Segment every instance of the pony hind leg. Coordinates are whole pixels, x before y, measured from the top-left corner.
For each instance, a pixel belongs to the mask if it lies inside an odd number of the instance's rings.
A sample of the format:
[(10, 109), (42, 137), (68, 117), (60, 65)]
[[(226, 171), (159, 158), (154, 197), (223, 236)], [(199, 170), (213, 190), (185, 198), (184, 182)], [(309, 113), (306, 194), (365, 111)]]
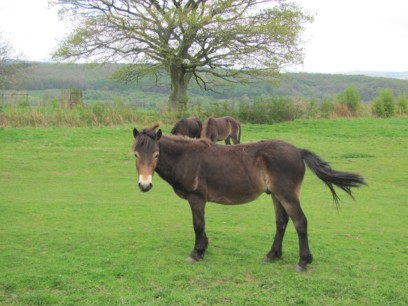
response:
[(282, 254), (282, 243), (287, 225), (289, 218), (285, 210), (277, 198), (273, 194), (272, 197), (274, 205), (276, 224), (276, 231), (273, 243), (271, 249), (264, 259), (267, 261), (271, 261), (276, 260), (281, 258)]
[(236, 144), (240, 144), (241, 129), (240, 126), (237, 126), (237, 128), (235, 132), (234, 134), (233, 132), (232, 139), (233, 143)]
[(238, 137), (236, 136), (238, 135), (231, 135), (230, 137), (232, 140), (233, 144), (239, 144), (240, 142)]
[(293, 223), (297, 232), (299, 243), (299, 262), (295, 269), (298, 273), (306, 270), (308, 265), (313, 261), (313, 257), (310, 251), (308, 241), (307, 223), (307, 219), (300, 206), (300, 202), (298, 198), (295, 193), (291, 196), (284, 197), (278, 196), (277, 197), (287, 214), (289, 216)]

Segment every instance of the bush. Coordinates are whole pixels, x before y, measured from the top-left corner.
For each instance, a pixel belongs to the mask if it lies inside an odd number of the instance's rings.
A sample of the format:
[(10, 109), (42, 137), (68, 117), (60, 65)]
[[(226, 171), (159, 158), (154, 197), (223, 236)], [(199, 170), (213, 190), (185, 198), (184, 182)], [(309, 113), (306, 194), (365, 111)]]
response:
[(394, 115), (395, 111), (395, 106), (394, 97), (391, 89), (385, 88), (384, 88), (379, 91), (379, 95), (378, 96), (374, 98), (372, 108), (372, 113), (377, 116), (382, 117), (390, 117)]
[(361, 101), (359, 92), (356, 85), (350, 85), (345, 91), (338, 94), (338, 101), (342, 104), (346, 105), (351, 115), (355, 116), (357, 113), (361, 104)]
[(349, 108), (346, 104), (342, 103), (335, 103), (334, 106), (332, 116), (336, 118), (337, 117), (343, 117), (347, 118), (352, 117), (352, 114)]
[(407, 114), (408, 114), (408, 98), (406, 94), (400, 94), (397, 99), (396, 106), (396, 113), (400, 115)]
[(239, 119), (248, 122), (255, 123), (268, 124), (286, 121), (291, 121), (301, 116), (296, 109), (292, 100), (288, 98), (284, 97), (260, 97), (255, 99), (253, 103), (240, 103), (239, 112)]
[(210, 102), (210, 103), (206, 111), (203, 112), (200, 117), (204, 116), (205, 117), (213, 116), (215, 117), (230, 116), (237, 117), (236, 105), (236, 101), (229, 101), (225, 102)]
[(335, 104), (331, 101), (327, 99), (325, 99), (320, 106), (320, 113), (321, 117), (326, 118), (331, 118), (334, 112)]

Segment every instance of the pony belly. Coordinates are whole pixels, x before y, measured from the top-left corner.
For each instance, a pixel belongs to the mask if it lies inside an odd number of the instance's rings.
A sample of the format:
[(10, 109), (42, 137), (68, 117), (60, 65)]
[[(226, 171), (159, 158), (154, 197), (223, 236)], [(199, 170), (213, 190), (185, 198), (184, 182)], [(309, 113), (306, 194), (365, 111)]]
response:
[(209, 180), (207, 179), (206, 189), (207, 199), (209, 201), (222, 204), (242, 204), (250, 202), (258, 198), (261, 194), (267, 190), (267, 187), (261, 178), (251, 175), (245, 171), (237, 171), (232, 175), (226, 175), (227, 171), (221, 171), (224, 175), (220, 175)]
[(244, 204), (253, 201), (259, 197), (262, 193), (264, 191), (258, 190), (236, 190), (233, 192), (209, 192), (207, 199), (207, 201), (216, 203), (221, 204)]
[(245, 204), (253, 201), (259, 197), (259, 195), (255, 196), (257, 197), (243, 198), (230, 198), (223, 196), (207, 200), (210, 202), (226, 205), (236, 205)]

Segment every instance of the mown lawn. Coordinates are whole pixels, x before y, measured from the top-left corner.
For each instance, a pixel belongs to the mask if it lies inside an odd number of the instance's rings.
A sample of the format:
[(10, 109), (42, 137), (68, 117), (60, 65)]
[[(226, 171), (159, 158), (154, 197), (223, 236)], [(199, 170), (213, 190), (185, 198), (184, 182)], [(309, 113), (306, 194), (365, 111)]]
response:
[[(210, 246), (203, 261), (192, 264), (184, 262), (193, 247), (193, 233), (190, 210), (187, 203), (176, 196), (168, 185), (155, 176), (153, 189), (148, 193), (141, 193), (137, 188), (134, 158), (131, 153), (132, 127), (106, 128), (0, 128), (0, 305), (38, 305), (53, 304), (86, 305), (317, 305), (408, 305), (408, 118), (389, 119), (314, 120), (272, 125), (243, 125), (243, 141), (278, 138), (316, 152), (338, 170), (360, 172), (370, 185), (355, 191), (356, 202), (339, 191), (342, 198), (341, 209), (337, 211), (324, 184), (308, 171), (302, 189), (302, 207), (308, 218), (310, 246), (315, 259), (306, 273), (295, 273), (294, 267), (298, 259), (298, 241), (293, 225), (289, 224), (284, 243), (284, 256), (278, 263), (266, 263), (262, 259), (270, 248), (274, 232), (274, 214), (270, 196), (264, 195), (251, 204), (230, 207), (208, 203), (206, 214)], [(168, 132), (171, 126), (164, 126), (163, 131)]]

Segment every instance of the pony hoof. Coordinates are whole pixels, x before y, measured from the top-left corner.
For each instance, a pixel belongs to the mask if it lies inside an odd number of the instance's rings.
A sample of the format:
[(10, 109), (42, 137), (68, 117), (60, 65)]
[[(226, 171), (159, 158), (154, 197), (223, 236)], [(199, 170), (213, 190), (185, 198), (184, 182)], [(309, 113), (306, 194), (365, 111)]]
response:
[[(264, 257), (264, 261), (268, 262), (272, 262), (280, 260), (282, 256), (282, 254), (269, 254)], [(270, 255), (272, 256), (267, 256)]]
[(197, 261), (196, 259), (195, 259), (190, 256), (186, 258), (186, 262), (189, 263), (193, 263)]
[(274, 262), (280, 259), (279, 257), (275, 257), (271, 258), (272, 257), (265, 256), (264, 259), (265, 262)]
[(303, 267), (299, 265), (296, 265), (294, 270), (296, 271), (294, 272), (304, 272), (308, 269), (305, 267)]

